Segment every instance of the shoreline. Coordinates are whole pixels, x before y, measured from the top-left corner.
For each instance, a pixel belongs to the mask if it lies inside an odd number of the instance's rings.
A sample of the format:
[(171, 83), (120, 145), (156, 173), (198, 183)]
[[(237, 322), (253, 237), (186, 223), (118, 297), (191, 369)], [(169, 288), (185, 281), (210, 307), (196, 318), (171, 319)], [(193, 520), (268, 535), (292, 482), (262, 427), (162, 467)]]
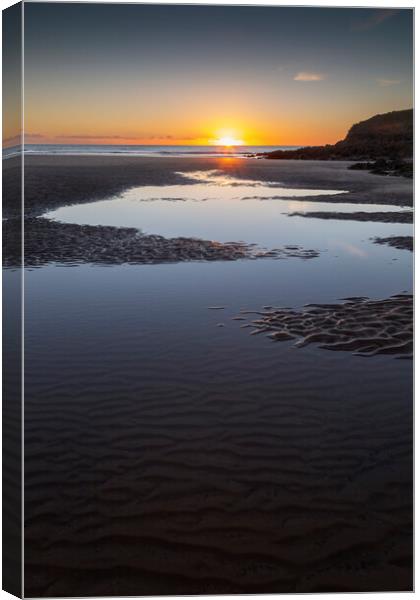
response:
[[(216, 169), (241, 178), (277, 182), (289, 187), (323, 189), (347, 189), (345, 203), (391, 205), (411, 207), (413, 203), (413, 181), (393, 176), (385, 177), (371, 174), (365, 171), (353, 171), (346, 168), (353, 163), (346, 161), (301, 161), (297, 160), (267, 161), (255, 159), (221, 158), (142, 157), (122, 156), (56, 156), (25, 156), (25, 217), (40, 216), (49, 210), (72, 204), (79, 204), (113, 197), (132, 187), (147, 185), (181, 185), (186, 183), (185, 178), (177, 175), (177, 171), (211, 170)], [(4, 217), (12, 218), (18, 216), (20, 211), (20, 160), (15, 157), (7, 161), (3, 173)], [(342, 202), (342, 198), (331, 197), (322, 200), (331, 203)], [(310, 202), (310, 197), (303, 200)]]

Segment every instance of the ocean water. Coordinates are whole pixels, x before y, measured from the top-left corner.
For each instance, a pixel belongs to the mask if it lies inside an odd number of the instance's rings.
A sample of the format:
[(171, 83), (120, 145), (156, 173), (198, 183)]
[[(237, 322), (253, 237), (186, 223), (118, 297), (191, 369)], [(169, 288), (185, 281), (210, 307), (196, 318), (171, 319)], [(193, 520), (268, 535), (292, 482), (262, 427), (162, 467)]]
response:
[[(120, 155), (143, 156), (182, 156), (221, 157), (225, 156), (240, 157), (244, 157), (249, 154), (259, 153), (272, 151), (278, 149), (290, 150), (299, 148), (300, 146), (240, 146), (224, 147), (220, 146), (176, 145), (132, 145), (56, 144), (25, 144), (24, 149), (25, 154), (38, 155), (82, 155), (86, 154), (99, 155)], [(10, 147), (8, 148), (3, 148), (3, 158), (7, 158), (15, 155), (19, 152), (19, 147)]]
[[(138, 227), (147, 233), (252, 242), (269, 247), (292, 243), (321, 251), (319, 257), (307, 261), (296, 258), (146, 265), (101, 266), (85, 264), (71, 268), (53, 264), (25, 272), (25, 542), (25, 578), (28, 596), (232, 593), (392, 589), (409, 581), (412, 540), (411, 536), (412, 364), (389, 356), (360, 357), (344, 352), (330, 352), (311, 346), (297, 350), (292, 343), (275, 343), (264, 335), (252, 336), (234, 319), (241, 309), (259, 310), (265, 305), (298, 307), (310, 302), (334, 302), (343, 297), (359, 295), (381, 298), (412, 289), (412, 253), (372, 244), (372, 236), (411, 235), (412, 225), (319, 220), (288, 216), (295, 210), (400, 210), (379, 205), (356, 205), (346, 202), (346, 189), (292, 189), (275, 182), (236, 179), (220, 172), (186, 172), (184, 185), (135, 187), (107, 200), (63, 207), (45, 216), (65, 222)], [(7, 271), (5, 278), (19, 278), (19, 272)], [(327, 204), (328, 195), (343, 201)]]

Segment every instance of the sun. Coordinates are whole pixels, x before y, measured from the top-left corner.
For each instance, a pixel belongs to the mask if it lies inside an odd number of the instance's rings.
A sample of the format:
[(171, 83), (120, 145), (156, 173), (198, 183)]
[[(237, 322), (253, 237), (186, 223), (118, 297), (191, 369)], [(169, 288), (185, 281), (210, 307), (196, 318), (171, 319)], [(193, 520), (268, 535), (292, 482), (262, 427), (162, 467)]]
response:
[(235, 138), (231, 136), (222, 136), (214, 141), (215, 145), (227, 147), (244, 145), (244, 141)]

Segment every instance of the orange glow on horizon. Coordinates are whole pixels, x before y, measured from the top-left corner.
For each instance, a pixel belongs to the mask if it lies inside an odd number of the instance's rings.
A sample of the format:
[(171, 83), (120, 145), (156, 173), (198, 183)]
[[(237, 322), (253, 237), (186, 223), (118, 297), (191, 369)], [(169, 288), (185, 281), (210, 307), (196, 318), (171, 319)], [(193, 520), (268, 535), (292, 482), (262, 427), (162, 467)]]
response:
[(213, 145), (228, 147), (236, 146), (240, 146), (245, 145), (243, 141), (230, 136), (224, 136), (210, 143)]
[[(317, 145), (336, 142), (345, 136), (349, 127), (355, 122), (374, 114), (373, 109), (367, 109), (357, 117), (350, 111), (323, 113), (323, 119), (317, 109), (305, 114), (300, 107), (291, 106), (282, 111), (281, 117), (267, 112), (256, 112), (254, 106), (242, 105), (234, 108), (224, 105), (223, 109), (209, 99), (197, 101), (169, 109), (157, 103), (148, 104), (146, 117), (140, 119), (138, 105), (132, 106), (125, 98), (124, 110), (116, 111), (116, 105), (109, 106), (92, 93), (88, 103), (74, 100), (71, 106), (69, 98), (61, 92), (55, 103), (41, 103), (39, 98), (32, 100), (28, 97), (25, 107), (25, 139), (27, 143), (48, 144), (154, 145), (222, 146), (227, 150), (236, 145), (258, 146)], [(99, 104), (102, 111), (96, 110)]]
[(133, 127), (134, 116), (124, 114), (120, 117), (106, 120), (107, 115), (92, 114), (89, 107), (86, 111), (77, 110), (65, 112), (60, 103), (51, 112), (48, 120), (43, 106), (39, 111), (31, 103), (25, 113), (26, 128), (25, 135), (25, 143), (47, 144), (118, 145), (154, 145), (219, 146), (228, 150), (237, 146), (287, 146), (322, 145), (326, 143), (334, 143), (344, 138), (352, 123), (370, 116), (371, 111), (356, 118), (350, 115), (329, 115), (325, 121), (311, 115), (297, 115), (292, 112), (273, 122), (266, 116), (255, 117), (244, 112), (240, 119), (234, 115), (229, 115), (229, 127), (220, 128), (217, 123), (219, 119), (217, 114), (203, 118), (203, 114), (196, 114), (192, 111), (188, 114), (180, 113), (178, 121), (174, 122), (172, 115), (164, 117), (160, 112), (148, 123), (146, 131), (141, 131), (140, 126)]
[(267, 118), (256, 119), (245, 113), (240, 121), (231, 117), (232, 127), (220, 129), (215, 122), (216, 118), (212, 116), (203, 121), (203, 115), (183, 114), (175, 124), (172, 118), (163, 119), (160, 114), (150, 121), (145, 132), (136, 131), (132, 124), (135, 118), (128, 116), (106, 121), (102, 115), (95, 115), (74, 110), (70, 119), (67, 112), (64, 116), (62, 106), (56, 107), (56, 114), (50, 114), (49, 122), (44, 114), (44, 108), (39, 112), (32, 106), (28, 106), (26, 113), (26, 123), (25, 142), (39, 144), (161, 145), (218, 146), (228, 149), (237, 146), (319, 145), (336, 142), (344, 137), (353, 120), (347, 116), (347, 121), (335, 116), (326, 122), (302, 116), (298, 119), (293, 113), (280, 121), (272, 122)]
[(173, 145), (200, 146), (219, 146), (227, 149), (237, 146), (244, 146), (319, 145), (326, 143), (335, 143), (345, 135), (330, 133), (327, 138), (325, 131), (307, 132), (297, 138), (291, 132), (290, 137), (264, 135), (265, 132), (260, 135), (251, 136), (245, 140), (234, 137), (226, 136), (211, 139), (203, 137), (184, 137), (176, 135), (164, 137), (152, 136), (148, 137), (123, 135), (84, 134), (61, 134), (53, 131), (49, 132), (32, 134), (28, 130), (24, 136), (26, 144), (67, 144), (90, 145), (158, 145), (169, 146)]

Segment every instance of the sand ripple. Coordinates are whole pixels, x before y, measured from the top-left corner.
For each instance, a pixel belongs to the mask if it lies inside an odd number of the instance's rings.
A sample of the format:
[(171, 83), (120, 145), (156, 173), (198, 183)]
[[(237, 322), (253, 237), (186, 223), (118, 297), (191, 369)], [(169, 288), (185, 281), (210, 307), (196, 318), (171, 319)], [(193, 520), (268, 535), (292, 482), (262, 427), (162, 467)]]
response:
[[(288, 246), (272, 249), (260, 248), (253, 244), (232, 241), (223, 243), (215, 241), (181, 237), (169, 239), (159, 235), (146, 235), (134, 228), (127, 228), (70, 224), (56, 222), (41, 218), (27, 218), (25, 222), (25, 266), (39, 266), (54, 262), (69, 264), (93, 263), (106, 265), (180, 262), (185, 261), (204, 261), (273, 258), (279, 259), (290, 258), (312, 259), (318, 256), (320, 252), (298, 246)], [(19, 266), (21, 262), (19, 236), (21, 224), (16, 218), (4, 222), (5, 231), (4, 238), (8, 242), (4, 247), (4, 266)]]
[(342, 212), (316, 211), (314, 212), (293, 212), (288, 215), (290, 217), (296, 216), (310, 218), (315, 218), (327, 220), (346, 220), (368, 222), (397, 223), (413, 223), (413, 211), (396, 211), (374, 212), (359, 211), (351, 212)]
[(261, 318), (241, 327), (253, 327), (251, 334), (266, 333), (275, 341), (297, 340), (294, 346), (301, 347), (314, 343), (325, 349), (339, 351), (350, 351), (359, 356), (370, 356), (378, 354), (393, 354), (411, 358), (413, 349), (413, 297), (409, 295), (396, 295), (384, 300), (372, 300), (362, 297), (349, 298), (342, 304), (308, 304), (301, 311), (287, 308), (277, 308), (271, 311), (258, 313)]
[(374, 243), (378, 244), (387, 245), (399, 249), (403, 249), (413, 251), (413, 236), (392, 236), (383, 238), (378, 237), (374, 238)]

